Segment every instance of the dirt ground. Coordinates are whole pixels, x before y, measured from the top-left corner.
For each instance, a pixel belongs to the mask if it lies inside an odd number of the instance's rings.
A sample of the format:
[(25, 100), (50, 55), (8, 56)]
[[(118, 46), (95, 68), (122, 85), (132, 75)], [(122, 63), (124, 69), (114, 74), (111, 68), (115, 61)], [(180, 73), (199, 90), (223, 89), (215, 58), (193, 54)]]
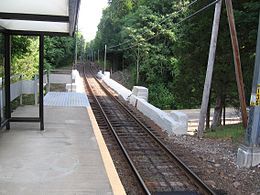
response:
[(214, 140), (205, 138), (201, 139), (191, 136), (169, 136), (170, 143), (172, 147), (177, 148), (181, 151), (186, 151), (188, 156), (193, 158), (188, 160), (184, 158), (183, 160), (194, 169), (194, 172), (197, 172), (200, 177), (213, 188), (218, 189), (220, 194), (249, 195), (256, 195), (260, 194), (260, 165), (250, 169), (244, 168), (239, 168), (236, 164), (236, 157), (238, 145), (231, 142), (231, 140)]
[[(206, 183), (220, 195), (224, 194), (233, 195), (260, 195), (260, 164), (257, 166), (249, 169), (245, 168), (239, 168), (236, 164), (236, 157), (239, 144), (237, 143), (233, 143), (232, 140), (211, 139), (207, 138), (199, 139), (195, 136), (189, 135), (176, 136), (174, 135), (169, 135), (150, 120), (151, 119), (146, 118), (145, 123), (165, 135), (162, 141), (196, 174)], [(142, 115), (138, 110), (134, 111), (140, 115)]]
[[(178, 136), (168, 135), (164, 132), (150, 120), (146, 119), (148, 123), (159, 131), (165, 134), (165, 139), (163, 140), (174, 153), (183, 161), (187, 164), (189, 168), (193, 171), (205, 182), (211, 187), (216, 190), (217, 194), (240, 195), (260, 195), (260, 164), (257, 166), (249, 169), (245, 168), (239, 168), (236, 164), (236, 160), (237, 150), (239, 146), (238, 143), (233, 143), (232, 140), (223, 140), (203, 138), (204, 139), (199, 139), (195, 136), (189, 135)], [(188, 115), (189, 121), (189, 131), (192, 132), (198, 127), (198, 119), (199, 109), (190, 109), (188, 110), (182, 110)], [(227, 124), (232, 124), (239, 123), (241, 120), (238, 112), (232, 108), (227, 108)], [(126, 81), (121, 77), (125, 73), (120, 72), (111, 77), (114, 79), (124, 85)], [(212, 112), (211, 116), (213, 116)]]

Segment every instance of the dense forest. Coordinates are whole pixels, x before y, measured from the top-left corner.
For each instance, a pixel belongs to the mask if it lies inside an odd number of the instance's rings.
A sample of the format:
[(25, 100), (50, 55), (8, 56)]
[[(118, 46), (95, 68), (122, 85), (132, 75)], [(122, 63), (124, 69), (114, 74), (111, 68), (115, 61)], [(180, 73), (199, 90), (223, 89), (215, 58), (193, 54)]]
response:
[[(203, 0), (188, 1), (152, 0), (112, 0), (104, 11), (98, 29), (95, 39), (89, 45), (89, 49), (97, 51), (104, 52), (104, 46), (106, 43), (108, 49), (107, 54), (108, 62), (114, 71), (128, 69), (131, 73), (131, 78), (132, 85), (141, 85), (149, 88), (149, 101), (153, 104), (163, 109), (168, 109), (197, 108), (200, 106), (205, 77), (208, 56), (214, 9), (214, 5), (213, 1)], [(222, 107), (224, 105), (239, 107), (239, 101), (236, 84), (232, 50), (227, 17), (224, 0), (223, 0), (220, 26), (211, 92), (211, 106), (215, 106), (216, 102)], [(235, 0), (233, 4), (241, 56), (246, 96), (249, 102), (255, 55), (257, 32), (260, 4), (260, 0)], [(205, 7), (202, 12), (196, 12)]]
[[(77, 56), (83, 57), (84, 53), (85, 41), (83, 37), (80, 33), (76, 33), (75, 37), (55, 37), (45, 36), (44, 44), (44, 54), (45, 58), (44, 69), (46, 70), (50, 70), (61, 67), (71, 67), (74, 62), (75, 54), (75, 45), (77, 42)], [(12, 59), (11, 74), (15, 75), (23, 73), (25, 79), (32, 79), (36, 73), (38, 75), (39, 55), (39, 38), (34, 36), (12, 36)], [(75, 40), (77, 36), (77, 41)]]

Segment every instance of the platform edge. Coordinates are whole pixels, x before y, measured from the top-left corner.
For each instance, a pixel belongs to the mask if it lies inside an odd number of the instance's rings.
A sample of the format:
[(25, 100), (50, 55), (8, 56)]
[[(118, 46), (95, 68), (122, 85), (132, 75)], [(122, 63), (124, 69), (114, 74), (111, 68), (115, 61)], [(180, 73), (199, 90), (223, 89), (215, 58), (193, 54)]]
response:
[(86, 107), (87, 111), (90, 118), (91, 124), (97, 141), (100, 152), (102, 157), (106, 172), (110, 182), (112, 188), (113, 194), (118, 195), (126, 195), (125, 189), (124, 188), (119, 177), (112, 159), (109, 152), (102, 135), (98, 125), (91, 107)]

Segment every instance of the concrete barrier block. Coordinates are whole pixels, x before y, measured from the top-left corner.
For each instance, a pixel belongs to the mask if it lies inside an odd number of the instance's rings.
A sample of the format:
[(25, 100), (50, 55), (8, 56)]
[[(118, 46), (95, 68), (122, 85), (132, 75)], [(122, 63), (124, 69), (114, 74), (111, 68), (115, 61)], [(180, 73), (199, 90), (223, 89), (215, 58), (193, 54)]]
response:
[(238, 147), (237, 160), (237, 165), (240, 167), (244, 167), (248, 168), (256, 166), (260, 164), (260, 147), (248, 147), (243, 145), (240, 145), (239, 149)]
[(101, 69), (97, 74), (96, 76), (100, 79), (102, 79), (104, 75), (103, 76)]
[(125, 101), (129, 101), (130, 104), (134, 106), (141, 112), (146, 116), (152, 120), (159, 126), (164, 130), (171, 134), (177, 134), (175, 135), (185, 134), (187, 133), (188, 117), (184, 114), (180, 112), (175, 111), (169, 114), (150, 104), (145, 100), (147, 100), (146, 95), (148, 98), (148, 89), (144, 87), (139, 86), (135, 86), (133, 90), (134, 91), (131, 91), (115, 81), (109, 78), (104, 76), (100, 70), (97, 75), (97, 77), (101, 78), (106, 84), (118, 93), (118, 95), (122, 97)]
[(132, 94), (131, 94), (128, 100), (130, 104), (136, 107), (137, 107), (137, 104), (138, 100), (136, 96)]
[(148, 101), (148, 89), (142, 86), (134, 86), (132, 90), (132, 93), (139, 98), (141, 98), (145, 100), (146, 101)]
[[(171, 115), (170, 116), (173, 120), (178, 122), (179, 126), (178, 124), (179, 127), (178, 130), (175, 130), (181, 133), (180, 134), (186, 133), (186, 132), (188, 128), (188, 118), (187, 114), (184, 113), (179, 111), (172, 111), (167, 115)], [(186, 130), (185, 131), (185, 132), (182, 131)]]
[(104, 71), (104, 77), (110, 79), (110, 72), (108, 71)]
[(74, 79), (74, 81), (79, 74), (77, 70), (72, 70), (72, 79)]
[(126, 101), (128, 101), (129, 98), (132, 93), (132, 92), (120, 84), (113, 80), (103, 76), (102, 79), (107, 85), (117, 92), (119, 96), (120, 96)]
[(70, 74), (52, 74), (52, 72), (49, 76), (50, 83), (64, 84), (65, 83), (71, 83), (71, 81), (72, 79)]
[(76, 83), (68, 84), (70, 83), (66, 84), (66, 90), (69, 92), (76, 92), (77, 87)]
[(166, 113), (154, 106), (150, 104), (144, 100), (140, 98), (134, 97), (134, 95), (132, 95), (130, 99), (132, 102), (137, 101), (137, 109), (143, 113), (145, 115), (152, 120), (159, 126), (164, 130), (171, 134), (181, 135), (182, 134), (186, 134), (187, 132), (187, 128), (188, 120), (187, 116), (186, 116), (180, 112), (171, 113), (179, 120), (176, 120), (170, 115)]

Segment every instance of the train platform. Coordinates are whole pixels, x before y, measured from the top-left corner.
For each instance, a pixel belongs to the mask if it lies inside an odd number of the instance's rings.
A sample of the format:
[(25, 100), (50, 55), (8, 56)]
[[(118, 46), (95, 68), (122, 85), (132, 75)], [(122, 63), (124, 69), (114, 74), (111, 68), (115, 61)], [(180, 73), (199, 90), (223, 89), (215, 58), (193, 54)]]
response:
[[(61, 93), (55, 92), (47, 95), (45, 98), (44, 114), (45, 118), (45, 130), (40, 132), (38, 123), (11, 123), (11, 130), (0, 132), (0, 194), (3, 195), (36, 195), (34, 194), (60, 195), (117, 194), (126, 194), (117, 173), (93, 114), (85, 94), (81, 93)], [(17, 108), (13, 113), (13, 116), (37, 116), (38, 107), (34, 106), (25, 106)]]

